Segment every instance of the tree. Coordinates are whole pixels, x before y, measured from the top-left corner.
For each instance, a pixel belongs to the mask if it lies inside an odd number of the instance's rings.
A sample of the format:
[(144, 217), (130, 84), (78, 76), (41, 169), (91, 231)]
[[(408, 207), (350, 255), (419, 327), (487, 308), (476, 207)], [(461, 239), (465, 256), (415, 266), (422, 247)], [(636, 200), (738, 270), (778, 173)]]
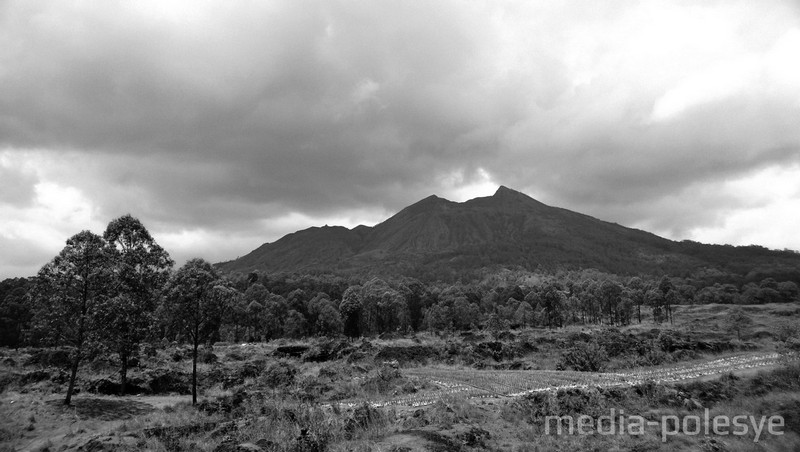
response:
[(663, 276), (659, 283), (658, 288), (663, 297), (664, 314), (669, 322), (673, 324), (672, 307), (676, 299), (675, 286), (669, 277)]
[(306, 319), (303, 314), (295, 310), (289, 310), (286, 317), (283, 328), (284, 328), (284, 335), (291, 338), (301, 338), (306, 334), (307, 324)]
[(166, 296), (164, 300), (163, 311), (173, 326), (187, 336), (190, 340), (193, 348), (192, 377), (192, 403), (197, 404), (197, 358), (199, 345), (216, 335), (228, 300), (233, 296), (234, 292), (232, 288), (226, 287), (210, 263), (200, 258), (195, 258), (190, 260), (173, 275), (168, 282), (165, 292)]
[(498, 340), (502, 333), (508, 329), (508, 324), (495, 313), (489, 315), (486, 321), (485, 329), (490, 332), (490, 333), (495, 340)]
[(428, 330), (437, 333), (450, 330), (452, 327), (452, 312), (450, 308), (440, 303), (436, 303), (426, 310), (424, 318), (424, 322)]
[(664, 321), (664, 315), (665, 315), (663, 306), (664, 304), (664, 299), (663, 295), (659, 290), (655, 289), (651, 289), (646, 292), (645, 296), (648, 303), (652, 308), (653, 322), (659, 324)]
[(38, 272), (31, 294), (35, 307), (32, 332), (45, 344), (52, 345), (66, 344), (72, 347), (70, 377), (64, 404), (69, 405), (74, 391), (77, 372), (82, 359), (99, 343), (99, 326), (98, 319), (103, 313), (104, 303), (108, 296), (107, 290), (111, 279), (110, 260), (103, 238), (88, 231), (82, 231), (67, 240), (66, 245), (58, 255)]
[(399, 292), (393, 289), (389, 289), (382, 293), (377, 303), (379, 315), (379, 329), (384, 332), (389, 331), (404, 331), (410, 328), (410, 317), (408, 308), (405, 297)]
[(452, 318), (454, 328), (458, 330), (469, 330), (473, 325), (477, 324), (480, 316), (480, 311), (477, 305), (468, 301), (466, 297), (460, 296), (454, 301), (452, 309)]
[(265, 304), (270, 295), (266, 288), (262, 284), (254, 283), (247, 288), (243, 295), (243, 317), (238, 318), (246, 328), (245, 337), (248, 342), (254, 342), (260, 340), (264, 329), (265, 311)]
[(623, 289), (617, 282), (609, 280), (605, 280), (600, 287), (601, 308), (604, 313), (608, 315), (609, 320), (609, 324), (613, 325), (619, 322), (618, 315), (618, 307), (622, 294)]
[(260, 327), (263, 334), (266, 339), (270, 339), (280, 337), (283, 333), (283, 325), (287, 316), (288, 310), (288, 306), (286, 301), (281, 295), (269, 294), (267, 301), (265, 302), (264, 311), (263, 322)]
[(790, 302), (798, 300), (798, 294), (800, 294), (800, 290), (795, 282), (789, 281), (785, 281), (777, 284), (777, 290), (779, 293), (783, 302)]
[(0, 282), (0, 346), (8, 346), (18, 348), (23, 340), (23, 331), (27, 329), (32, 316), (30, 305), (27, 298), (27, 295), (30, 284), (28, 279), (20, 278), (8, 279)]
[(739, 307), (735, 307), (726, 315), (725, 322), (726, 326), (737, 333), (737, 339), (741, 340), (741, 332), (752, 324), (753, 320), (745, 313), (743, 309)]
[(360, 291), (359, 328), (360, 332), (365, 335), (405, 328), (409, 323), (409, 314), (408, 307), (402, 294), (390, 287), (387, 282), (379, 278), (374, 278), (363, 285)]
[(562, 313), (564, 306), (565, 296), (558, 285), (554, 284), (546, 284), (539, 296), (539, 303), (543, 310), (544, 316), (543, 322), (550, 328), (554, 326), (562, 327), (563, 321), (563, 317)]
[(140, 221), (130, 215), (125, 215), (110, 222), (104, 234), (105, 246), (109, 256), (113, 276), (109, 297), (104, 300), (105, 306), (101, 311), (103, 315), (100, 324), (103, 334), (104, 344), (118, 355), (120, 362), (120, 391), (123, 396), (126, 391), (128, 362), (138, 351), (139, 344), (145, 339), (155, 321), (154, 316), (161, 290), (169, 277), (173, 262), (166, 251), (160, 247)]
[(333, 302), (327, 299), (323, 299), (318, 302), (314, 308), (317, 315), (317, 319), (315, 323), (316, 332), (321, 335), (330, 336), (334, 336), (342, 333), (344, 326), (340, 313), (336, 308)]
[(640, 325), (642, 320), (641, 313), (641, 307), (646, 301), (646, 288), (643, 281), (638, 277), (633, 277), (628, 284), (628, 296), (636, 306), (637, 310), (637, 320)]
[(348, 287), (345, 291), (339, 306), (340, 313), (343, 318), (344, 326), (344, 333), (349, 337), (358, 337), (360, 334), (359, 322), (362, 299), (361, 292), (361, 286), (356, 285)]
[(532, 307), (529, 302), (525, 301), (520, 302), (516, 311), (514, 315), (515, 322), (525, 328), (532, 324), (534, 317), (534, 312)]

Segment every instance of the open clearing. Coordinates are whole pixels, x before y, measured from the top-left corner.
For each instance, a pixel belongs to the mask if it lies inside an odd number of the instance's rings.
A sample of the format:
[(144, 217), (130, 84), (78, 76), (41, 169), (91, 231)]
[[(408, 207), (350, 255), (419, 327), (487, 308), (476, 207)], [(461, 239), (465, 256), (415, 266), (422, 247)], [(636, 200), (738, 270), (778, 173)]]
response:
[[(441, 366), (431, 366), (403, 369), (405, 376), (414, 377), (433, 383), (438, 389), (408, 396), (368, 401), (374, 406), (404, 406), (415, 407), (433, 404), (444, 396), (457, 395), (473, 398), (517, 397), (536, 392), (575, 388), (630, 386), (649, 381), (657, 383), (671, 383), (694, 379), (712, 377), (728, 373), (738, 373), (769, 368), (778, 364), (781, 357), (776, 353), (743, 353), (712, 359), (701, 360), (670, 366), (665, 366), (614, 373), (600, 373), (569, 371), (527, 370), (483, 370), (450, 368)], [(359, 403), (354, 401), (343, 404), (348, 405)]]

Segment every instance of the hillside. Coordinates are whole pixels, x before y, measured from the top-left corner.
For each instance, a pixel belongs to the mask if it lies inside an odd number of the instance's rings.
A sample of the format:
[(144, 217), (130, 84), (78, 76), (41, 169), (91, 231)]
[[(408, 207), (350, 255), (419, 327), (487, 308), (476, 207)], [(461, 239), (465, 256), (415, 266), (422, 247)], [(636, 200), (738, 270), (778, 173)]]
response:
[(225, 271), (246, 272), (256, 270), (268, 272), (327, 272), (347, 274), (400, 274), (428, 279), (455, 277), (488, 269), (515, 268), (554, 270), (591, 268), (624, 275), (641, 273), (685, 275), (707, 267), (744, 275), (750, 273), (762, 276), (778, 272), (783, 279), (800, 280), (800, 257), (797, 253), (772, 251), (759, 247), (737, 247), (672, 241), (641, 230), (633, 229), (560, 208), (548, 206), (522, 193), (501, 186), (494, 195), (457, 203), (432, 195), (406, 208), (374, 227), (361, 226), (351, 229), (340, 227), (314, 227), (287, 235), (273, 243), (266, 243), (243, 257), (218, 265)]

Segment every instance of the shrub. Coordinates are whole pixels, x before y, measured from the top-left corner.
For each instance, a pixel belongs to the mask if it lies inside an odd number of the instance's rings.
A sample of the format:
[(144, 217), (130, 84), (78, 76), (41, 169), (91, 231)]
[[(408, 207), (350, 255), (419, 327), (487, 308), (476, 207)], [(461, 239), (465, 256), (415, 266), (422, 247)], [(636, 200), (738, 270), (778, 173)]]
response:
[(589, 343), (578, 342), (571, 348), (562, 354), (561, 359), (558, 365), (558, 370), (563, 370), (569, 368), (579, 371), (590, 372), (600, 372), (604, 370), (609, 360), (608, 354), (604, 347), (593, 341)]
[(72, 362), (71, 356), (72, 348), (55, 348), (53, 349), (47, 348), (33, 351), (30, 357), (25, 361), (24, 365), (38, 365), (46, 367), (56, 367), (68, 369)]
[(206, 364), (212, 364), (216, 362), (217, 362), (218, 358), (210, 349), (204, 349), (200, 352), (199, 361)]
[(615, 328), (606, 328), (597, 335), (597, 343), (604, 348), (609, 356), (612, 357), (623, 355), (638, 348), (639, 342), (633, 335), (624, 334)]
[(786, 342), (792, 339), (797, 337), (800, 332), (798, 329), (800, 325), (792, 321), (781, 321), (775, 328), (775, 336), (778, 340), (782, 342)]
[(293, 384), (297, 373), (297, 369), (293, 364), (283, 361), (278, 362), (274, 362), (267, 367), (263, 372), (260, 378), (260, 383), (274, 390), (280, 388), (284, 388)]

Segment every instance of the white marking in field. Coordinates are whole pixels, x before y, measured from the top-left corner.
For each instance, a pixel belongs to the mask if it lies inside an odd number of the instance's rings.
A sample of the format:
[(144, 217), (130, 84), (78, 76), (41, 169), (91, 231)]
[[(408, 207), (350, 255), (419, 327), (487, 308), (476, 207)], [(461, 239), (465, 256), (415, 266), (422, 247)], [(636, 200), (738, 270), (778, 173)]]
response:
[[(508, 397), (519, 397), (539, 392), (551, 392), (560, 390), (635, 386), (650, 381), (657, 383), (667, 383), (681, 381), (711, 375), (718, 375), (733, 371), (774, 365), (780, 362), (781, 357), (777, 352), (720, 358), (702, 363), (681, 365), (668, 368), (646, 369), (617, 373), (587, 373), (571, 371), (505, 371), (459, 370), (435, 368), (425, 369), (404, 369), (406, 374), (424, 378), (440, 388), (436, 392), (381, 400), (373, 400), (366, 403), (375, 408), (398, 405), (416, 407), (434, 404), (446, 395), (460, 395), (473, 398)], [(341, 402), (339, 406), (352, 408), (366, 402)], [(505, 387), (507, 391), (494, 390), (499, 386)], [(515, 387), (523, 390), (514, 391)], [(794, 360), (797, 356), (787, 358)]]

